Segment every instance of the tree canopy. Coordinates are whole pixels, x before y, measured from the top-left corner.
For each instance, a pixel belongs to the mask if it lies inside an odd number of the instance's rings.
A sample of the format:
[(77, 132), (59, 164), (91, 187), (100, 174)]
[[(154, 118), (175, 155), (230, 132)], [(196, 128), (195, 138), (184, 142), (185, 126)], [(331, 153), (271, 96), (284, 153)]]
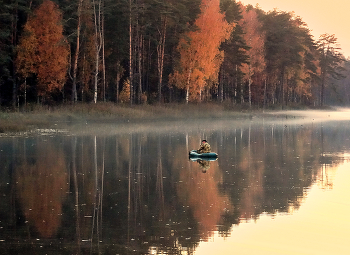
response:
[[(233, 0), (137, 0), (95, 1), (85, 0), (63, 1), (21, 1), (1, 0), (0, 18), (0, 105), (22, 106), (29, 102), (46, 102), (109, 101), (134, 104), (161, 102), (217, 101), (261, 107), (301, 104), (322, 106), (327, 103), (335, 103), (334, 98), (326, 96), (336, 91), (344, 91), (347, 83), (342, 82), (347, 64), (334, 35), (326, 34), (315, 40), (303, 19), (291, 12), (275, 10), (267, 12), (255, 7)], [(341, 87), (335, 91), (336, 83)], [(339, 101), (348, 102), (343, 98)]]

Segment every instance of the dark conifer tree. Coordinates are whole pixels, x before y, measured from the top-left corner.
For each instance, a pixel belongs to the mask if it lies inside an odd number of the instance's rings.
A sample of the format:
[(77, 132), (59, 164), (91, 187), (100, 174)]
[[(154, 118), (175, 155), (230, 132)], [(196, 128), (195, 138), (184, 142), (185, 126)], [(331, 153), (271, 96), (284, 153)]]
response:
[(221, 9), (225, 14), (226, 20), (230, 23), (234, 22), (236, 25), (231, 35), (230, 39), (222, 44), (222, 48), (225, 52), (225, 56), (224, 61), (221, 67), (220, 74), (220, 81), (218, 94), (220, 102), (224, 99), (231, 99), (237, 102), (237, 98), (241, 98), (241, 86), (243, 86), (242, 81), (242, 75), (240, 67), (243, 63), (247, 63), (248, 57), (245, 53), (249, 48), (243, 38), (243, 28), (237, 23), (243, 18), (242, 11), (239, 6), (237, 2), (233, 0), (221, 0)]

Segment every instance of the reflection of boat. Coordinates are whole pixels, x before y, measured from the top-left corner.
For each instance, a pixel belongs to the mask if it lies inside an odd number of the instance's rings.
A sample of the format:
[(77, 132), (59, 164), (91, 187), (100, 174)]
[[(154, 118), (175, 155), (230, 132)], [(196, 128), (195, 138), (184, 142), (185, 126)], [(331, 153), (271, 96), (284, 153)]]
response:
[(197, 153), (197, 150), (191, 150), (189, 153), (189, 157), (195, 159), (199, 159), (197, 158), (204, 159), (216, 159), (218, 156), (218, 154), (214, 152), (206, 153)]

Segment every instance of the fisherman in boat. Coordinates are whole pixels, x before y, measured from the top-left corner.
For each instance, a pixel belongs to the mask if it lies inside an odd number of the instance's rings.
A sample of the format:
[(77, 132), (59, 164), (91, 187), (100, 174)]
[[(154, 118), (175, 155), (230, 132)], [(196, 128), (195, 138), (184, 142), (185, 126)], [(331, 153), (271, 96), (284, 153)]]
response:
[(203, 154), (201, 153), (207, 153), (211, 152), (211, 148), (209, 144), (206, 140), (202, 140), (202, 142), (199, 149), (197, 151), (197, 153)]

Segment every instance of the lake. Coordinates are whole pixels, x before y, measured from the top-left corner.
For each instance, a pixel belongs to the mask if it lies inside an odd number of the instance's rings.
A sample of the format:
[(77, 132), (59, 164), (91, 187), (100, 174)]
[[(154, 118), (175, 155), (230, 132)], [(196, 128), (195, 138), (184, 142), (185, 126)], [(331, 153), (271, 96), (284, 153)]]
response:
[[(275, 119), (268, 118), (233, 120), (228, 119), (167, 122), (156, 121), (142, 124), (84, 123), (68, 125), (63, 128), (44, 130), (18, 136), (0, 137), (0, 254), (241, 254), (350, 254), (349, 238), (350, 234), (350, 120), (348, 112), (321, 113), (322, 117), (292, 117), (288, 115)], [(198, 148), (202, 139), (208, 140), (213, 151), (218, 153), (219, 158), (208, 160), (191, 160), (188, 156), (189, 150)]]

